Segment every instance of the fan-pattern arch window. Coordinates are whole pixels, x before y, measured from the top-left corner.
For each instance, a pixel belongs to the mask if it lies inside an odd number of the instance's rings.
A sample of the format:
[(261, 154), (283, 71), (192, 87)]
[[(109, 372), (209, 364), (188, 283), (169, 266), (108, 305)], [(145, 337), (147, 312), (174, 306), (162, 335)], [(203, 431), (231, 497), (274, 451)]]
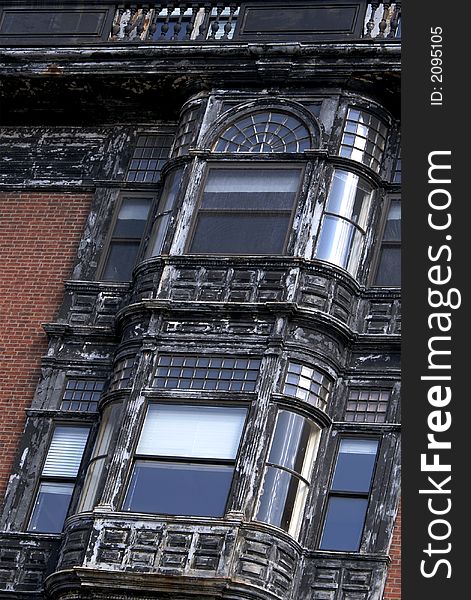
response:
[(299, 153), (312, 147), (310, 132), (304, 123), (296, 116), (278, 111), (268, 110), (262, 112), (258, 112), (245, 116), (231, 124), (220, 136), (214, 145), (213, 152), (267, 153)]
[(281, 255), (287, 252), (291, 223), (304, 172), (303, 164), (283, 163), (278, 160), (261, 160), (256, 163), (220, 163), (216, 158), (217, 153), (263, 154), (298, 153), (312, 147), (312, 138), (308, 126), (298, 116), (279, 110), (266, 110), (246, 114), (232, 122), (219, 136), (212, 146), (214, 154), (213, 159), (208, 165), (202, 191), (186, 251), (193, 254)]

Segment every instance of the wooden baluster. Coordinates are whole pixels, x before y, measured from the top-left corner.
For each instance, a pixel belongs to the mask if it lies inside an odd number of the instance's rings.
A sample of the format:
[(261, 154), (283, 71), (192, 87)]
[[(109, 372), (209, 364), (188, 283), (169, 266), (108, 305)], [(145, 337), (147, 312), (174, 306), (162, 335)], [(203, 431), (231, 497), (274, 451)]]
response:
[(138, 15), (136, 29), (136, 37), (140, 39), (144, 31), (146, 22), (146, 15), (148, 11), (148, 5), (143, 4)]
[(162, 5), (159, 2), (158, 4), (154, 4), (154, 10), (151, 22), (149, 28), (148, 33), (149, 31), (148, 38), (149, 39), (153, 39), (157, 29), (158, 20)]
[(220, 19), (221, 15), (224, 10), (224, 6), (219, 4), (216, 8), (216, 14), (214, 19), (212, 23), (211, 24), (211, 31), (209, 37), (208, 35), (208, 39), (214, 40), (219, 30)]
[(391, 20), (390, 27), (390, 31), (388, 35), (388, 38), (395, 38), (398, 26), (401, 13), (401, 2), (396, 2), (394, 8), (393, 14)]
[(372, 32), (374, 28), (375, 24), (375, 20), (374, 22), (376, 12), (379, 6), (379, 2), (371, 2), (371, 11), (370, 18), (366, 26), (366, 31), (367, 29), (365, 36), (367, 38), (372, 38)]
[(233, 23), (234, 15), (238, 7), (235, 3), (229, 5), (230, 13), (227, 21), (225, 25), (224, 26), (224, 33), (221, 39), (222, 39), (226, 40), (231, 38), (232, 36), (230, 35), (232, 31), (233, 27)]
[(187, 6), (185, 3), (181, 3), (179, 8), (180, 12), (177, 22), (175, 23), (174, 30), (174, 34), (172, 39), (177, 40), (179, 39), (179, 35), (182, 27), (182, 21), (185, 11), (186, 13)]
[(168, 3), (167, 6), (167, 15), (164, 22), (162, 26), (160, 39), (163, 40), (167, 39), (167, 34), (169, 30), (170, 26), (169, 27), (170, 18), (173, 12), (175, 7), (173, 3)]
[(137, 6), (133, 5), (135, 6), (130, 7), (130, 14), (128, 23), (124, 29), (125, 39), (130, 39), (130, 35), (134, 28), (135, 22), (135, 18), (137, 11)]
[(186, 30), (185, 40), (189, 40), (191, 39), (191, 35), (193, 32), (194, 27), (197, 14), (198, 14), (199, 8), (199, 4), (194, 2), (191, 6), (191, 15), (190, 20), (187, 25)]
[(196, 40), (205, 40), (207, 32), (209, 28), (209, 24), (211, 15), (212, 7), (210, 3), (206, 2), (204, 5), (204, 16), (203, 21), (199, 29), (199, 33)]
[(120, 31), (121, 27), (121, 20), (124, 13), (124, 7), (119, 7), (117, 8), (113, 22), (111, 33), (111, 39), (116, 39)]
[(391, 3), (389, 2), (383, 2), (383, 13), (382, 18), (379, 25), (379, 32), (377, 37), (380, 38), (385, 38), (386, 34), (385, 33), (388, 25), (387, 20)]

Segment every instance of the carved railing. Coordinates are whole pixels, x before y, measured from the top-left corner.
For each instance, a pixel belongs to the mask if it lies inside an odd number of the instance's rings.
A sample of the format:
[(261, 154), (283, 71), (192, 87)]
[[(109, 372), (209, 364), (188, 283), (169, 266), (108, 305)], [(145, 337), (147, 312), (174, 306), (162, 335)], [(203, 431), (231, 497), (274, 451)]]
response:
[[(144, 3), (124, 3), (116, 9), (110, 40), (114, 41), (176, 42), (229, 41), (233, 39), (237, 31), (239, 13), (245, 2), (207, 1), (172, 2), (168, 1)], [(401, 2), (368, 2), (363, 29), (363, 38), (381, 40), (400, 37)]]
[(400, 38), (401, 31), (400, 27), (401, 21), (401, 2), (371, 2), (368, 4), (365, 21), (364, 37), (372, 39), (383, 39)]
[(134, 3), (118, 7), (114, 18), (111, 39), (117, 41), (182, 42), (189, 41), (216, 41), (232, 40), (240, 8), (240, 2), (218, 2), (198, 1), (196, 2), (159, 2), (146, 4)]

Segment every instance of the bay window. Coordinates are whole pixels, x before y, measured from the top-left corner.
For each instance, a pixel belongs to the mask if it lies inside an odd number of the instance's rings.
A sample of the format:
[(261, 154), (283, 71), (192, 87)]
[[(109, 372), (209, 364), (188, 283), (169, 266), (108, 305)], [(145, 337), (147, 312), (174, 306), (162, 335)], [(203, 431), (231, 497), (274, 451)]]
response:
[(386, 221), (384, 227), (382, 239), (374, 281), (374, 285), (397, 287), (401, 285), (401, 204), (399, 199), (392, 199), (388, 207)]
[(232, 482), (236, 459), (247, 413), (246, 407), (228, 406), (149, 404), (137, 447), (131, 476), (123, 508), (127, 511), (162, 514), (219, 517), (223, 516)]

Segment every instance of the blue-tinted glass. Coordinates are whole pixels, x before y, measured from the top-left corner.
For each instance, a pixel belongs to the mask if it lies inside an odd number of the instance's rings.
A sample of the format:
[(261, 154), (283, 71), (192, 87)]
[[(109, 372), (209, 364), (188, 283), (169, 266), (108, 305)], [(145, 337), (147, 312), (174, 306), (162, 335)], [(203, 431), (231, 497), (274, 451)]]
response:
[(367, 499), (331, 497), (329, 501), (323, 534), (320, 549), (329, 550), (358, 551), (368, 502)]
[(339, 451), (332, 487), (333, 491), (361, 492), (368, 493), (370, 487), (375, 461), (378, 442), (375, 440), (342, 440)]
[(103, 280), (112, 281), (130, 281), (132, 278), (132, 271), (135, 264), (140, 243), (141, 242), (112, 242), (110, 245), (110, 250), (105, 270), (103, 276)]
[(64, 522), (69, 506), (74, 484), (70, 483), (41, 483), (28, 530), (32, 531), (50, 533), (61, 533)]
[(205, 516), (218, 517), (223, 516), (233, 474), (233, 466), (217, 465), (140, 461), (135, 465), (128, 492), (123, 508), (128, 511), (161, 514)]

